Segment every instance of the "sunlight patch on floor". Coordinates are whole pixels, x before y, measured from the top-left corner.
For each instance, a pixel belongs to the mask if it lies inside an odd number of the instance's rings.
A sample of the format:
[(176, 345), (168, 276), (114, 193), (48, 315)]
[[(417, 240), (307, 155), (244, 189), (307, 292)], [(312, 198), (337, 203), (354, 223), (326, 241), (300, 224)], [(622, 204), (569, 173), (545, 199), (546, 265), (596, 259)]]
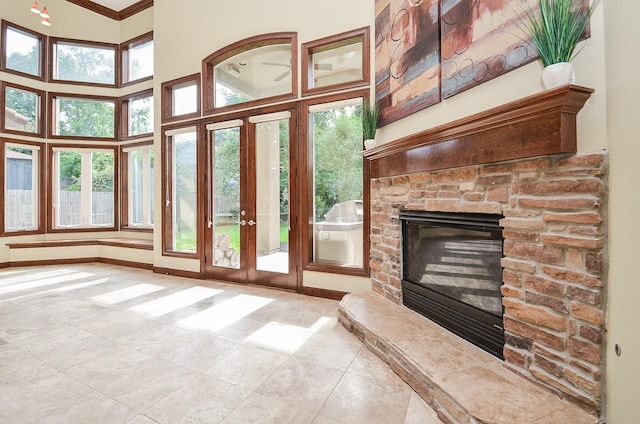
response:
[(191, 288), (148, 302), (130, 308), (131, 311), (143, 314), (152, 317), (158, 317), (177, 310), (197, 303), (203, 300), (213, 297), (223, 292), (220, 290), (197, 286)]
[(91, 277), (93, 274), (82, 272), (81, 272), (58, 276), (57, 277), (49, 278), (46, 276), (42, 276), (38, 279), (29, 282), (13, 284), (8, 286), (0, 287), (0, 294), (5, 293), (11, 293), (36, 288), (57, 284), (75, 280), (77, 279)]
[(119, 303), (152, 293), (160, 291), (165, 289), (165, 287), (151, 284), (137, 284), (137, 285), (103, 294), (91, 297), (91, 300), (100, 304), (105, 304), (110, 305)]
[(181, 327), (193, 330), (200, 331), (216, 332), (239, 320), (273, 301), (273, 299), (262, 297), (242, 294), (234, 297), (219, 304), (215, 305), (178, 322)]

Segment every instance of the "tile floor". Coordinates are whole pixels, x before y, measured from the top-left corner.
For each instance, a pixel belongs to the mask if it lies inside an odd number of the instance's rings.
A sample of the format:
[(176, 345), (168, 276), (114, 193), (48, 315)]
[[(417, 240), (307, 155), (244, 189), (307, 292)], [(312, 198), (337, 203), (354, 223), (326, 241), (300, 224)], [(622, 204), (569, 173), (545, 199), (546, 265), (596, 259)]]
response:
[(440, 423), (432, 409), (395, 374), (337, 322), (337, 302), (269, 289), (167, 276), (136, 269), (100, 264), (71, 265), (0, 269), (0, 423), (88, 423), (92, 424), (207, 423), (302, 423), (325, 424), (340, 423), (429, 424)]

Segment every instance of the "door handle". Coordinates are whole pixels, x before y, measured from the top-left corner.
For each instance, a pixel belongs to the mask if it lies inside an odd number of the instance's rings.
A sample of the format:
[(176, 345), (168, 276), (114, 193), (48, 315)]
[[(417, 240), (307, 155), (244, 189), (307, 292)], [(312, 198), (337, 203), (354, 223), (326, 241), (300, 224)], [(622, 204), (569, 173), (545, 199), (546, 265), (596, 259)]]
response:
[(246, 225), (246, 220), (242, 220), (238, 223), (243, 226)]
[(251, 227), (252, 226), (256, 224), (256, 222), (252, 220), (249, 220), (248, 223)]

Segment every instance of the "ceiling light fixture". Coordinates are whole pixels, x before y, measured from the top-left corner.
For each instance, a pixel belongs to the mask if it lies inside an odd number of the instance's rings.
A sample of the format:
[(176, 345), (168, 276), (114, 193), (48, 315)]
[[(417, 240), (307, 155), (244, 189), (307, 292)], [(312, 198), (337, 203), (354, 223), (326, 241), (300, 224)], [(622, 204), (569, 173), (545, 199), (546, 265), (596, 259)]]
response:
[(46, 6), (41, 9), (37, 2), (38, 1), (35, 1), (30, 10), (34, 13), (39, 14), (42, 19), (41, 23), (46, 26), (51, 26), (50, 17), (47, 10)]

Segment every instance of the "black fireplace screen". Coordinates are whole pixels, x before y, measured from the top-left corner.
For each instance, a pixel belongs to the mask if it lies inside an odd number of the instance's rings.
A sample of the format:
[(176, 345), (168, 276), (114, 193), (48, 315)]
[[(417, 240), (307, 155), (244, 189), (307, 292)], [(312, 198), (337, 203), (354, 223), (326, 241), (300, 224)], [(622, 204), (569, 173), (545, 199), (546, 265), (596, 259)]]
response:
[(500, 288), (502, 284), (502, 270), (503, 244), (502, 229), (497, 222), (503, 217), (498, 215), (406, 211), (401, 213), (403, 237), (403, 303), (408, 307), (426, 316), (446, 328), (498, 357), (503, 358), (504, 334), (502, 320), (503, 309)]

